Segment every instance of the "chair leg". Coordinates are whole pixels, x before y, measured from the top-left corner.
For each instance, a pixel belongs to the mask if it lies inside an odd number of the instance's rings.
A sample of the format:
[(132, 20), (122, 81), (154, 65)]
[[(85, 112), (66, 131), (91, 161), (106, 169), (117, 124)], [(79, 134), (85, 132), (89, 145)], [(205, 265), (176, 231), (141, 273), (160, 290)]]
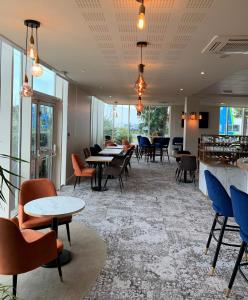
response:
[(170, 163), (170, 159), (168, 151), (168, 147), (166, 150), (166, 152), (168, 159), (169, 165)]
[(60, 277), (60, 281), (63, 282), (62, 272), (60, 260), (60, 254), (58, 254), (57, 260), (57, 264), (58, 272)]
[(119, 184), (121, 192), (122, 194), (122, 185), (120, 177), (119, 178)]
[(91, 176), (91, 189), (93, 186), (93, 176)]
[(246, 242), (243, 241), (241, 245), (239, 253), (233, 270), (232, 276), (231, 276), (227, 290), (225, 292), (226, 297), (229, 297), (231, 292), (232, 287), (235, 280), (238, 269), (244, 253), (245, 249), (247, 245)]
[(78, 179), (79, 177), (78, 183), (80, 186), (81, 178), (79, 175)]
[(209, 274), (210, 276), (214, 275), (215, 271), (215, 269), (219, 253), (223, 238), (226, 225), (228, 218), (229, 217), (225, 217), (220, 232), (217, 245), (214, 257), (211, 268)]
[(13, 275), (13, 293), (12, 291), (14, 298), (16, 296), (17, 290), (17, 275)]
[(69, 223), (66, 223), (66, 228), (68, 241), (71, 247), (70, 231), (69, 224)]
[(209, 235), (208, 240), (207, 242), (205, 252), (205, 256), (208, 252), (208, 251), (211, 241), (213, 234), (213, 232), (215, 228), (218, 218), (219, 214), (218, 216), (218, 213), (216, 213), (213, 221), (211, 229)]
[(109, 178), (109, 176), (108, 174), (105, 182), (104, 187), (105, 188), (106, 188), (107, 182)]
[(74, 185), (74, 189), (75, 189), (78, 179), (78, 177), (76, 176)]

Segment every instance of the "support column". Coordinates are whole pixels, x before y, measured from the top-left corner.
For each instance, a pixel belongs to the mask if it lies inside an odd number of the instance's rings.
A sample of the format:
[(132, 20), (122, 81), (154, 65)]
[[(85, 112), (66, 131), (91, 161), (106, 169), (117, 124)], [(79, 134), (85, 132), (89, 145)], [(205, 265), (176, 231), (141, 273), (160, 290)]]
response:
[(199, 127), (199, 119), (193, 120), (190, 119), (190, 114), (191, 112), (195, 112), (198, 117), (199, 111), (199, 99), (195, 98), (190, 98), (186, 97), (185, 100), (184, 112), (186, 113), (187, 117), (184, 121), (184, 142), (183, 149), (186, 150), (190, 151), (193, 155), (197, 155), (198, 153), (198, 147)]

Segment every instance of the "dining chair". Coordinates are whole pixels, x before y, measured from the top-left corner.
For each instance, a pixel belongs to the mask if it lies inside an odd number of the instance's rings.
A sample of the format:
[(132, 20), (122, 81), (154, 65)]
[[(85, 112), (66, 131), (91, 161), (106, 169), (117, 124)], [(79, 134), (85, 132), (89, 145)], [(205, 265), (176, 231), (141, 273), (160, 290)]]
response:
[(60, 240), (56, 239), (56, 235), (55, 231), (50, 231), (46, 233), (29, 229), (20, 230), (17, 218), (11, 219), (0, 218), (0, 274), (5, 275), (12, 275), (13, 285), (13, 296), (16, 296), (17, 288), (17, 277), (18, 275), (35, 269), (51, 261), (56, 260), (59, 274), (61, 282), (63, 281), (60, 260), (60, 254), (63, 249), (63, 244)]
[(225, 291), (226, 297), (229, 297), (236, 277), (238, 271), (239, 269), (240, 273), (245, 280), (248, 281), (248, 279), (245, 275), (242, 269), (243, 266), (248, 266), (248, 261), (241, 263), (242, 259), (245, 251), (246, 251), (248, 243), (248, 194), (231, 185), (230, 188), (232, 205), (234, 217), (237, 223), (239, 224), (240, 228), (240, 236), (242, 241), (239, 253), (237, 257), (235, 265), (229, 282), (228, 287)]
[(101, 151), (102, 151), (102, 149), (98, 144), (94, 144), (94, 147), (98, 153)]
[(121, 194), (124, 187), (124, 186), (123, 182), (122, 177), (125, 171), (127, 165), (128, 159), (129, 156), (126, 156), (121, 164), (121, 161), (119, 165), (117, 164), (113, 166), (111, 165), (105, 168), (103, 174), (106, 175), (106, 180), (104, 186), (105, 189), (109, 178), (117, 178), (119, 179), (119, 183), (121, 192)]
[(94, 147), (90, 146), (90, 152), (91, 156), (98, 156), (99, 155), (99, 151), (97, 151), (97, 149), (93, 146)]
[[(52, 227), (52, 217), (35, 217), (27, 215), (24, 210), (24, 205), (29, 202), (36, 199), (40, 198), (54, 196), (58, 196), (54, 185), (52, 181), (46, 178), (40, 178), (38, 179), (33, 179), (27, 180), (23, 182), (20, 188), (19, 200), (18, 211), (18, 215), (19, 225), (21, 229), (33, 229), (37, 230)], [(71, 244), (70, 231), (69, 224), (72, 220), (72, 216), (62, 217), (58, 218), (59, 225), (66, 225), (67, 235), (70, 246)]]
[(81, 177), (90, 177), (91, 179), (91, 189), (93, 186), (93, 176), (95, 176), (95, 182), (96, 180), (96, 168), (86, 167), (83, 162), (80, 158), (80, 156), (76, 154), (72, 154), (71, 156), (73, 169), (74, 169), (74, 175), (76, 178), (75, 177), (74, 190), (75, 188), (77, 183), (80, 184), (80, 181)]
[(149, 159), (150, 157), (151, 159), (154, 149), (154, 145), (151, 144), (150, 140), (146, 137), (141, 136), (140, 141), (141, 152), (145, 154), (145, 157), (148, 163)]
[[(232, 203), (230, 198), (228, 194), (223, 186), (220, 182), (209, 170), (205, 170), (204, 172), (207, 188), (209, 198), (212, 202), (212, 207), (215, 213), (214, 219), (212, 225), (207, 242), (206, 246), (205, 255), (208, 252), (212, 238), (213, 237), (217, 244), (209, 275), (214, 275), (217, 261), (220, 250), (222, 244), (227, 246), (240, 247), (240, 244), (234, 244), (223, 242), (224, 233), (228, 231), (236, 232), (235, 231), (239, 232), (239, 226), (235, 225), (231, 225), (227, 224), (229, 218), (233, 218), (234, 216)], [(215, 236), (215, 232), (220, 232), (218, 237)], [(220, 229), (216, 227), (217, 224), (220, 225)]]
[(90, 151), (87, 147), (83, 149), (85, 159), (86, 159), (91, 155)]
[(192, 182), (195, 184), (195, 175), (197, 168), (197, 161), (196, 156), (192, 156), (194, 155), (190, 156), (182, 156), (181, 159), (180, 164), (178, 164), (179, 172), (178, 170), (177, 180), (180, 182), (182, 182), (182, 178), (183, 174), (186, 180), (187, 174), (188, 171)]

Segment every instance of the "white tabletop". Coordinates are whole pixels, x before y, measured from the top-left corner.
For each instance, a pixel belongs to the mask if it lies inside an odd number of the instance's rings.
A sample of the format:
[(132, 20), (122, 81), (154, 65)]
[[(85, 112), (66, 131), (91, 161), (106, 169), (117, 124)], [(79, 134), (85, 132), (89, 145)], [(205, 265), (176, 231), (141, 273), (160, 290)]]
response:
[(123, 151), (123, 149), (112, 149), (106, 148), (99, 152), (100, 155), (118, 155), (122, 153)]
[(106, 146), (105, 150), (106, 149), (123, 149), (124, 146), (122, 145), (118, 145), (116, 146)]
[(114, 157), (112, 156), (92, 156), (88, 157), (85, 161), (87, 162), (102, 163), (108, 163), (112, 161)]
[(58, 217), (67, 216), (73, 214), (74, 214), (84, 209), (85, 205), (85, 203), (82, 199), (74, 197), (66, 196), (54, 196), (50, 197), (46, 197), (33, 200), (24, 205), (24, 209), (25, 213), (31, 216), (38, 217)]

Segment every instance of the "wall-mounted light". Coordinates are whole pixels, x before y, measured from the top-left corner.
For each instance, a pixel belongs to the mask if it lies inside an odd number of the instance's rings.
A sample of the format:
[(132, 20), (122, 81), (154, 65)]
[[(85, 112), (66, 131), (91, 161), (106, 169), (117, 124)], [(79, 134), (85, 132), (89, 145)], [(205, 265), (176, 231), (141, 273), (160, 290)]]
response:
[(181, 117), (182, 120), (185, 120), (187, 118), (187, 114), (184, 112), (182, 112)]
[(141, 3), (140, 7), (139, 8), (139, 13), (138, 18), (137, 27), (142, 30), (145, 26), (145, 11), (144, 0), (136, 0), (137, 2)]
[(188, 114), (184, 112), (182, 112), (181, 117), (181, 119), (186, 120), (184, 119), (195, 120), (200, 120), (202, 119), (202, 115), (199, 113), (198, 115), (196, 112), (192, 112)]

